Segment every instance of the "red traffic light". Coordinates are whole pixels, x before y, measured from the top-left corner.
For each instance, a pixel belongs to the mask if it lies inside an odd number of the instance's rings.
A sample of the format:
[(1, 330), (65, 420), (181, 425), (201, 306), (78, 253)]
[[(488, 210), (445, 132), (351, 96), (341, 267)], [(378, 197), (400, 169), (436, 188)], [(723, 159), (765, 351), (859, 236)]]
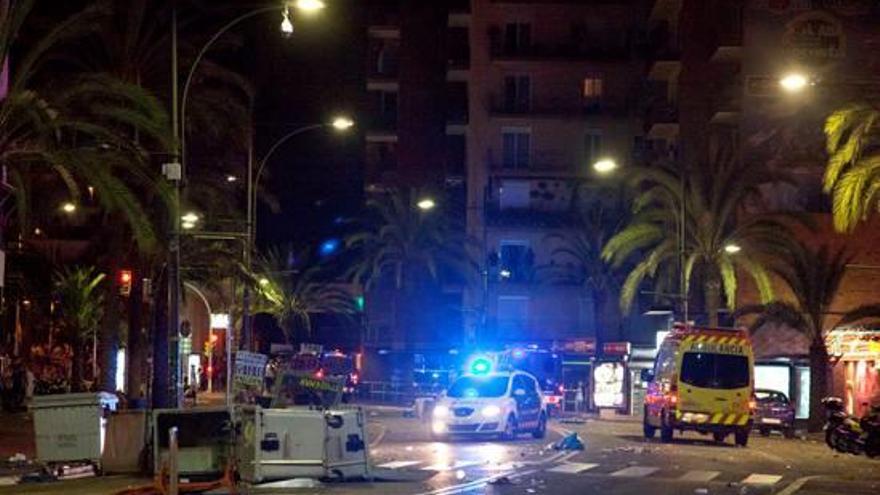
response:
[(131, 292), (132, 282), (133, 278), (133, 274), (131, 270), (119, 270), (118, 273), (117, 278), (119, 286), (119, 291), (120, 295), (125, 296), (129, 296)]

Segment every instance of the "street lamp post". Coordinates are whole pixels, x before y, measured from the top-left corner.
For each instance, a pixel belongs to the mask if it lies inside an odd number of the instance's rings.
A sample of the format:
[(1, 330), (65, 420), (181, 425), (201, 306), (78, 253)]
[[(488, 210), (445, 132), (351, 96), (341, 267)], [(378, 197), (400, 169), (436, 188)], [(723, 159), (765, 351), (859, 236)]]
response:
[[(280, 29), (286, 34), (292, 34), (293, 25), (290, 20), (290, 12), (292, 5), (287, 1), (274, 6), (255, 9), (239, 16), (226, 24), (209, 39), (201, 49), (189, 70), (184, 84), (182, 98), (179, 98), (178, 26), (176, 6), (172, 8), (171, 59), (172, 95), (172, 131), (174, 138), (171, 155), (172, 161), (163, 166), (163, 174), (174, 186), (171, 204), (171, 226), (169, 238), (168, 279), (169, 304), (168, 319), (169, 355), (169, 364), (174, 370), (173, 380), (174, 404), (178, 406), (183, 403), (183, 376), (179, 350), (180, 312), (180, 233), (181, 229), (180, 208), (181, 187), (186, 168), (186, 141), (185, 120), (189, 93), (195, 73), (204, 56), (219, 38), (233, 27), (250, 18), (266, 13), (280, 11), (285, 15)], [(304, 11), (316, 11), (324, 7), (323, 0), (298, 0), (293, 6)]]

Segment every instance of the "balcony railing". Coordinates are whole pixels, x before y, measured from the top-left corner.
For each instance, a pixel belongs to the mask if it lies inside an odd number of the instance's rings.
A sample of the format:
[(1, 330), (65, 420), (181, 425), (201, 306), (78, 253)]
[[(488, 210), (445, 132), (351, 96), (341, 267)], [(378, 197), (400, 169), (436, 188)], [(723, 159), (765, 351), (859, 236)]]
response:
[(597, 115), (620, 116), (626, 115), (628, 111), (628, 105), (623, 102), (609, 98), (595, 99), (551, 98), (533, 99), (527, 103), (509, 99), (502, 94), (491, 94), (489, 100), (490, 113), (497, 116), (533, 116), (566, 117), (570, 118)]
[(505, 46), (500, 39), (496, 40), (494, 36), (490, 35), (490, 55), (493, 60), (582, 60), (609, 61), (622, 61), (630, 58), (630, 51), (628, 47), (611, 45), (598, 43), (594, 44), (590, 43), (533, 43), (528, 45), (514, 46)]

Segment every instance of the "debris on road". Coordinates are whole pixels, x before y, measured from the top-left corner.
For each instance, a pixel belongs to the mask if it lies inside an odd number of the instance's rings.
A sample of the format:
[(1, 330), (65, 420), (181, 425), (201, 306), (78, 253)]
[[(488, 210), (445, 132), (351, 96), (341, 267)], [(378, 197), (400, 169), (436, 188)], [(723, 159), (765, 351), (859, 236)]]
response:
[(577, 433), (571, 433), (560, 440), (552, 447), (556, 450), (584, 450), (585, 446), (579, 437)]
[(502, 476), (488, 481), (489, 486), (490, 485), (511, 485), (515, 483), (508, 477), (506, 476)]
[(694, 493), (698, 495), (707, 495), (709, 492), (710, 491), (706, 488), (699, 488), (695, 489)]

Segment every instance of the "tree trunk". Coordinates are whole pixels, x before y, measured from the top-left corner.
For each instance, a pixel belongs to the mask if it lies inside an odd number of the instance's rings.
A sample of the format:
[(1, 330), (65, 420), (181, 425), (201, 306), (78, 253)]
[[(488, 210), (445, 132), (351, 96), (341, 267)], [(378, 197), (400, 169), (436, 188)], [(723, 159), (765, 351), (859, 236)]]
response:
[(171, 370), (169, 365), (170, 351), (169, 335), (166, 315), (168, 306), (168, 293), (167, 274), (157, 278), (155, 285), (156, 289), (152, 311), (152, 366), (153, 370), (152, 385), (152, 403), (154, 408), (166, 408), (172, 405), (170, 392), (171, 382)]
[(808, 429), (812, 432), (821, 431), (825, 419), (823, 406), (820, 401), (827, 396), (828, 389), (828, 369), (829, 357), (824, 341), (819, 337), (811, 342), (810, 351), (810, 415), (808, 423)]
[(85, 340), (82, 335), (83, 329), (77, 328), (73, 330), (73, 340), (72, 344), (73, 352), (73, 360), (70, 381), (71, 391), (80, 391), (82, 384), (86, 359), (86, 349)]
[(144, 347), (143, 328), (143, 272), (136, 269), (133, 276), (131, 293), (129, 297), (128, 325), (126, 390), (129, 399), (143, 399), (145, 395), (144, 364), (145, 351)]
[(710, 281), (705, 283), (704, 289), (705, 293), (705, 308), (707, 315), (709, 327), (717, 327), (719, 324), (718, 312), (719, 310), (721, 294), (720, 293), (720, 283), (716, 281)]

